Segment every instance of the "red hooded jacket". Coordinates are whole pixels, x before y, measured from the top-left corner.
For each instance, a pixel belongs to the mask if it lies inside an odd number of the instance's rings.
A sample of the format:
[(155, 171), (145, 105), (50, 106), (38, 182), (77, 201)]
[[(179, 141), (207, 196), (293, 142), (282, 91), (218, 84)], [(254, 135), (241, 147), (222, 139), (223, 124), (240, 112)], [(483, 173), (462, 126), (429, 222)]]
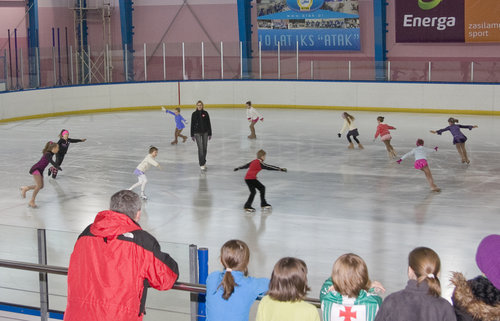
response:
[(161, 252), (159, 244), (154, 237), (144, 230), (133, 220), (126, 215), (108, 210), (98, 213), (93, 224), (89, 225), (78, 238), (71, 256), (68, 274), (68, 300), (64, 320), (132, 321), (142, 320), (145, 311), (146, 291), (150, 286), (159, 290), (167, 290), (171, 288), (178, 278), (178, 265), (168, 254)]

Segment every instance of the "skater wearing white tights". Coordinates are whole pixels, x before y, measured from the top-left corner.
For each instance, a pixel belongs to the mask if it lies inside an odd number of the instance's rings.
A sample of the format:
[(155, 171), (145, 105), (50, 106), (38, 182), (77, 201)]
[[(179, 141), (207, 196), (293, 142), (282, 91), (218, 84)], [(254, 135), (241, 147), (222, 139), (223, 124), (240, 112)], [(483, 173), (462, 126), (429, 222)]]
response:
[(141, 185), (141, 197), (144, 201), (148, 199), (144, 192), (147, 182), (147, 178), (145, 172), (152, 166), (162, 169), (159, 163), (154, 160), (158, 154), (158, 148), (151, 146), (149, 150), (149, 153), (144, 159), (137, 167), (134, 172), (138, 179), (138, 182), (131, 186), (128, 190), (132, 190), (137, 187)]

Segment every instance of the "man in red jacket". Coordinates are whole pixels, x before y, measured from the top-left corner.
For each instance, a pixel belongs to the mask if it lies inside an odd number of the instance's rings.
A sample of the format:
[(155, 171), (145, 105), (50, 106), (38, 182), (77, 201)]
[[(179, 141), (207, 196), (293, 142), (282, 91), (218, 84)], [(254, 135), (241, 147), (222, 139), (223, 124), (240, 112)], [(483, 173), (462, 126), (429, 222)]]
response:
[(158, 241), (146, 231), (142, 230), (138, 223), (141, 213), (141, 200), (137, 194), (128, 190), (123, 190), (111, 196), (110, 210), (99, 212), (93, 223), (82, 232), (77, 241), (70, 259), (68, 274), (68, 300), (64, 320), (134, 321), (142, 320), (145, 309), (146, 293), (148, 286), (160, 290), (167, 290), (171, 288), (178, 278), (178, 265), (168, 254), (161, 252)]

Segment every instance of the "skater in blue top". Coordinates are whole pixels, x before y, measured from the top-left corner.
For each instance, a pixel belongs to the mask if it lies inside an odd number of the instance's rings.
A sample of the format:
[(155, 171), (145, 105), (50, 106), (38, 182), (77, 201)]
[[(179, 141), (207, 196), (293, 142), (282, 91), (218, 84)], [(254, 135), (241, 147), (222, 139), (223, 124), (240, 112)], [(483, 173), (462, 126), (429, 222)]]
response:
[(167, 110), (162, 105), (162, 111), (174, 115), (175, 119), (176, 127), (174, 135), (174, 140), (170, 144), (174, 145), (178, 143), (178, 139), (179, 135), (183, 140), (183, 143), (185, 143), (187, 139), (187, 136), (182, 135), (181, 133), (187, 123), (187, 122), (180, 113), (180, 108), (175, 108), (175, 112), (169, 111), (171, 110)]
[(224, 269), (223, 271), (216, 271), (209, 274), (206, 281), (206, 321), (248, 321), (249, 317), (250, 309), (257, 297), (267, 292), (269, 285), (269, 279), (265, 278), (256, 278), (248, 276), (248, 265), (250, 256), (250, 252), (246, 243), (240, 240), (229, 240), (221, 247), (220, 259)]

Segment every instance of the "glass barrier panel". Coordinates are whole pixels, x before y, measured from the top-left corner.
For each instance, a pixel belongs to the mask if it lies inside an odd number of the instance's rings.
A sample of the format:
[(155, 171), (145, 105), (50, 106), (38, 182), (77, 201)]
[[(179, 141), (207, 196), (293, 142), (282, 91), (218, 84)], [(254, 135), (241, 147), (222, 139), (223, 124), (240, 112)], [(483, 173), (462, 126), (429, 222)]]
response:
[(221, 64), (220, 53), (221, 55), (220, 47), (220, 43), (216, 43), (204, 42), (204, 51), (205, 55), (204, 59), (205, 73), (205, 79), (221, 79)]
[(202, 68), (201, 47), (201, 43), (185, 43), (185, 71), (184, 80), (202, 80)]
[(166, 70), (167, 80), (183, 80), (182, 67), (182, 43), (166, 43)]
[(400, 81), (423, 82), (428, 82), (428, 62), (424, 61), (394, 61), (390, 60), (390, 81)]
[(352, 61), (351, 62), (351, 80), (364, 81), (362, 80), (370, 81), (374, 81), (375, 79), (375, 65), (374, 61), (362, 61), (354, 60)]
[(496, 83), (500, 82), (500, 61), (481, 61), (477, 62), (474, 62), (472, 66), (473, 74), (473, 82), (479, 82)]

